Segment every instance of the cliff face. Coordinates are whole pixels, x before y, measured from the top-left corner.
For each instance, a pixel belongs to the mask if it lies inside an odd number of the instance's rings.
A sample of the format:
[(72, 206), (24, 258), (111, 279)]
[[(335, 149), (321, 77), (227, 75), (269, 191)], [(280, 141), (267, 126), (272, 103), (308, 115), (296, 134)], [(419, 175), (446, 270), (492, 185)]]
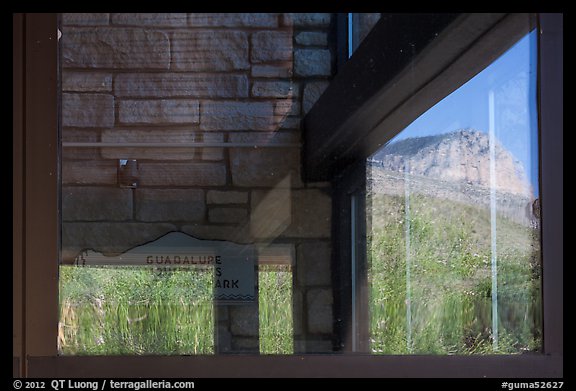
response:
[[(372, 156), (368, 163), (369, 192), (375, 194), (389, 194), (403, 196), (408, 185), (410, 194), (418, 194), (489, 208), (493, 200), (491, 195), (492, 181), (490, 174), (490, 150), (489, 137), (485, 132), (467, 129), (446, 134), (406, 139), (390, 144)], [(534, 218), (532, 211), (533, 198), (530, 184), (523, 166), (516, 158), (497, 141), (494, 148), (495, 162), (495, 200), (498, 213), (524, 225), (533, 224)]]
[[(470, 186), (490, 189), (491, 185), (490, 170), (490, 147), (488, 134), (480, 131), (466, 129), (446, 134), (401, 140), (387, 146), (373, 156), (372, 164), (381, 167), (385, 170), (403, 173), (406, 167), (409, 175), (419, 176), (445, 181), (462, 183)], [(531, 193), (530, 185), (524, 166), (509, 152), (498, 141), (495, 145), (495, 187), (497, 191), (517, 195), (529, 197)]]

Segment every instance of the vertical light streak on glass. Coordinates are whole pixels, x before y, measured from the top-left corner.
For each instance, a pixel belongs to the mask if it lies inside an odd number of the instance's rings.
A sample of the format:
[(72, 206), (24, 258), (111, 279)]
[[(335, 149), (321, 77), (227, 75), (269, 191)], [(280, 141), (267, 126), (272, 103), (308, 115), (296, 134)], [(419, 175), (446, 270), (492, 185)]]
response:
[(353, 43), (353, 13), (348, 13), (347, 17), (348, 27), (348, 57), (350, 58), (352, 55), (354, 50)]
[(494, 91), (490, 89), (489, 96), (489, 136), (490, 170), (490, 210), (491, 232), (491, 275), (492, 285), (491, 289), (492, 311), (492, 328), (493, 348), (496, 352), (498, 348), (498, 311), (497, 256), (497, 245), (496, 241), (497, 237), (496, 226), (496, 170), (495, 131), (495, 114)]
[(356, 195), (352, 195), (351, 198), (351, 264), (351, 314), (352, 350), (353, 352), (357, 351), (357, 347), (356, 322), (357, 322), (356, 315), (356, 259), (357, 255), (356, 248), (356, 235), (357, 237), (356, 228), (357, 221), (356, 199)]
[(406, 318), (407, 340), (407, 348), (410, 353), (412, 350), (412, 338), (411, 315), (411, 253), (410, 249), (411, 245), (410, 240), (410, 198), (409, 175), (409, 165), (407, 159), (405, 163), (404, 174), (405, 204), (405, 238), (406, 260)]

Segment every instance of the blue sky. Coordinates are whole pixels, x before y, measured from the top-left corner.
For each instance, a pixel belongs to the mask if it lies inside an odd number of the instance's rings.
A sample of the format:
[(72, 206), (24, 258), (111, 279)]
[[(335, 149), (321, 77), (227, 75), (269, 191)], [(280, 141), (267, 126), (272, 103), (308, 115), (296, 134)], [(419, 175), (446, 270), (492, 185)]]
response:
[(445, 133), (465, 128), (471, 128), (488, 133), (489, 111), (488, 98), (490, 89), (494, 91), (495, 101), (495, 135), (500, 141), (523, 165), (536, 195), (538, 194), (538, 163), (536, 93), (537, 52), (536, 47), (536, 32), (532, 31), (489, 66), (447, 97), (423, 114), (397, 136), (394, 140)]

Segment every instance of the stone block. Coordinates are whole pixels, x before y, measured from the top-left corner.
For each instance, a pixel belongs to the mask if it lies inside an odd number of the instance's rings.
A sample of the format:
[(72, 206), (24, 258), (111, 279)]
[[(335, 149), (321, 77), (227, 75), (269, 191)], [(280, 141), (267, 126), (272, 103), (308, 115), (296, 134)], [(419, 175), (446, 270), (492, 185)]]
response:
[(331, 20), (331, 13), (289, 13), (284, 15), (284, 24), (289, 26), (308, 27), (325, 27), (329, 25)]
[(299, 245), (297, 252), (297, 275), (299, 283), (303, 286), (327, 286), (331, 285), (331, 250), (328, 242), (307, 242)]
[(124, 100), (119, 102), (118, 114), (120, 123), (131, 124), (191, 124), (199, 122), (199, 101), (187, 99), (161, 99), (157, 100)]
[(298, 287), (294, 287), (292, 294), (293, 319), (293, 332), (294, 336), (299, 336), (303, 334), (304, 330), (304, 322), (303, 313), (304, 303), (302, 291)]
[(88, 94), (62, 93), (62, 121), (64, 127), (110, 127), (114, 125), (114, 99), (112, 95), (104, 94)]
[(294, 71), (297, 76), (309, 77), (312, 76), (331, 76), (331, 52), (327, 49), (296, 49), (294, 56)]
[(132, 193), (131, 189), (122, 189), (115, 187), (94, 187), (90, 186), (74, 187), (67, 186), (62, 188), (62, 219), (65, 221), (123, 221), (132, 219)]
[(248, 213), (247, 209), (241, 208), (219, 207), (221, 208), (210, 208), (208, 212), (208, 216), (209, 222), (214, 223), (221, 223), (236, 224), (241, 223), (247, 221)]
[(158, 221), (174, 222), (174, 221), (197, 222), (204, 219), (206, 209), (204, 195), (204, 191), (197, 189), (137, 189), (135, 193), (135, 214), (137, 220), (149, 222)]
[(256, 63), (280, 61), (291, 61), (293, 56), (292, 31), (260, 31), (252, 34), (251, 39), (251, 53), (250, 58), (252, 63)]
[(329, 82), (325, 81), (317, 81), (315, 82), (310, 82), (305, 85), (304, 89), (302, 103), (303, 101), (303, 106), (304, 114), (308, 113), (308, 112), (313, 106), (323, 93), (329, 85)]
[(266, 101), (227, 101), (203, 101), (201, 104), (201, 115), (200, 130), (274, 130), (274, 107), (272, 102)]
[(112, 92), (112, 76), (110, 73), (94, 72), (77, 72), (68, 70), (62, 71), (62, 91), (67, 92)]
[(305, 46), (326, 46), (328, 43), (328, 35), (326, 32), (308, 31), (303, 31), (296, 34), (295, 39), (296, 43)]
[(298, 117), (286, 117), (280, 119), (279, 128), (281, 130), (293, 130), (300, 131), (301, 127), (302, 119)]
[(291, 62), (286, 64), (280, 65), (253, 65), (251, 68), (251, 74), (253, 77), (270, 78), (291, 78), (293, 71), (293, 67)]
[(231, 348), (233, 353), (254, 353), (258, 354), (260, 348), (259, 339), (256, 337), (235, 337), (232, 339)]
[(114, 88), (115, 94), (120, 97), (201, 97), (210, 98), (221, 97), (225, 98), (248, 97), (249, 89), (248, 79), (246, 75), (226, 74), (180, 73), (126, 73), (115, 76)]
[(62, 61), (63, 67), (76, 68), (153, 69), (168, 69), (170, 64), (170, 43), (167, 36), (164, 32), (138, 28), (114, 28), (100, 27), (80, 28), (72, 27), (67, 28), (61, 39)]
[(111, 13), (111, 24), (115, 25), (138, 26), (169, 27), (181, 27), (187, 25), (187, 13)]
[(275, 111), (274, 109), (275, 114), (278, 118), (279, 122), (287, 116), (300, 116), (301, 112), (301, 105), (299, 100), (295, 99), (291, 100), (289, 99), (282, 99), (275, 102)]
[(329, 238), (331, 233), (331, 197), (326, 193), (320, 189), (305, 189), (293, 190), (291, 195), (292, 199), (292, 223), (282, 235), (286, 237), (307, 238)]
[(289, 187), (290, 178), (286, 178), (277, 187), (267, 190), (253, 190), (251, 200), (250, 231), (252, 237), (260, 239), (273, 239), (279, 237), (292, 224), (292, 212), (291, 191)]
[(244, 204), (248, 202), (248, 192), (243, 191), (223, 190), (209, 190), (207, 193), (207, 204)]
[(140, 186), (193, 186), (197, 187), (210, 186), (222, 186), (226, 184), (226, 166), (221, 163), (198, 163), (194, 162), (178, 163), (162, 163), (144, 162), (139, 164)]
[(91, 184), (98, 185), (115, 185), (117, 182), (117, 164), (116, 160), (83, 160), (79, 161), (62, 161), (62, 184), (68, 184), (87, 185)]
[(253, 144), (255, 148), (229, 148), (230, 164), (233, 183), (238, 186), (276, 187), (281, 183), (286, 183), (285, 187), (302, 185), (299, 174), (300, 164), (300, 152), (298, 147), (265, 147), (269, 144), (293, 144), (298, 145), (299, 140), (297, 132), (279, 132), (269, 133), (244, 132), (230, 134), (229, 142), (237, 143)]
[(259, 319), (258, 306), (257, 303), (252, 305), (230, 306), (230, 320), (231, 328), (230, 326), (231, 333), (235, 336), (246, 336), (257, 337), (259, 334)]
[(190, 27), (262, 27), (273, 28), (278, 26), (278, 16), (274, 13), (190, 13), (188, 19)]
[[(204, 148), (197, 148), (195, 153), (199, 154), (200, 159), (206, 161), (219, 161), (224, 159), (224, 148), (206, 147)], [(224, 142), (224, 133), (208, 132), (206, 133), (202, 133), (202, 141), (208, 143), (220, 143)]]
[(307, 320), (308, 332), (312, 334), (331, 334), (333, 331), (333, 297), (331, 289), (317, 288), (308, 290), (306, 295), (307, 305)]
[(224, 324), (225, 325), (218, 325), (216, 338), (215, 339), (215, 350), (217, 354), (226, 353), (230, 353), (232, 350), (232, 337), (228, 329), (228, 326)]
[(299, 84), (294, 83), (290, 81), (254, 81), (252, 87), (252, 96), (260, 98), (264, 97), (279, 98), (298, 98), (300, 93), (299, 88)]
[(179, 31), (171, 34), (172, 52), (172, 69), (182, 71), (225, 71), (244, 70), (249, 68), (248, 55), (249, 46), (247, 33), (239, 31), (215, 30), (210, 31)]
[(299, 176), (300, 155), (298, 148), (259, 148), (255, 149), (239, 148), (230, 148), (230, 166), (233, 184), (236, 186), (256, 187), (273, 187), (284, 179), (289, 177), (290, 182), (296, 185), (300, 183)]
[[(71, 25), (94, 26), (95, 25), (107, 25), (109, 22), (109, 13), (62, 13), (62, 23), (64, 26)], [(65, 28), (63, 32), (65, 32), (69, 29)]]

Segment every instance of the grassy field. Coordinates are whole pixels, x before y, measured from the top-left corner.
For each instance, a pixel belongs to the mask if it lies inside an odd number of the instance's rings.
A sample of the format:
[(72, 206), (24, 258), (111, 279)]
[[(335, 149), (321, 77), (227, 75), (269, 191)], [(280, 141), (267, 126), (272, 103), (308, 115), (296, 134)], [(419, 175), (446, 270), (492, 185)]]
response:
[(293, 346), (292, 272), (290, 266), (264, 265), (259, 267), (259, 320), (260, 354), (293, 354)]
[[(214, 333), (213, 276), (212, 269), (196, 269), (189, 271), (175, 271), (159, 273), (152, 268), (142, 267), (89, 267), (61, 266), (60, 271), (60, 311), (59, 344), (61, 355), (117, 355), (150, 354), (175, 355), (214, 354)], [(290, 354), (293, 350), (292, 325), (292, 272), (285, 268), (265, 266), (260, 268), (259, 278), (260, 336), (260, 353), (265, 354)]]
[(108, 355), (139, 354), (212, 354), (214, 350), (214, 321), (212, 301), (212, 270), (176, 271), (168, 273), (159, 273), (151, 268), (125, 267), (87, 267), (61, 266), (60, 271), (60, 317), (59, 346), (62, 354)]
[(539, 243), (536, 231), (502, 218), (496, 221), (498, 329), (497, 345), (493, 345), (492, 314), (491, 243), (490, 212), (484, 208), (418, 195), (411, 195), (408, 209), (403, 196), (375, 194), (369, 198), (372, 214), (369, 219), (368, 257), (369, 261), (371, 351), (377, 354), (480, 354), (515, 353), (538, 350), (541, 346), (541, 317)]
[[(541, 308), (539, 239), (537, 230), (500, 217), (496, 221), (498, 330), (498, 345), (494, 344), (492, 321), (492, 262), (490, 212), (485, 208), (413, 194), (407, 210), (404, 197), (374, 193), (369, 198), (368, 256), (369, 266), (371, 352), (375, 354), (492, 354), (537, 351), (541, 348)], [(89, 267), (61, 266), (60, 271), (60, 316), (59, 347), (63, 355), (169, 354), (214, 354), (213, 269), (199, 269), (161, 273), (147, 267)], [(258, 282), (260, 354), (293, 354), (292, 295), (292, 272), (289, 267), (259, 266)]]

